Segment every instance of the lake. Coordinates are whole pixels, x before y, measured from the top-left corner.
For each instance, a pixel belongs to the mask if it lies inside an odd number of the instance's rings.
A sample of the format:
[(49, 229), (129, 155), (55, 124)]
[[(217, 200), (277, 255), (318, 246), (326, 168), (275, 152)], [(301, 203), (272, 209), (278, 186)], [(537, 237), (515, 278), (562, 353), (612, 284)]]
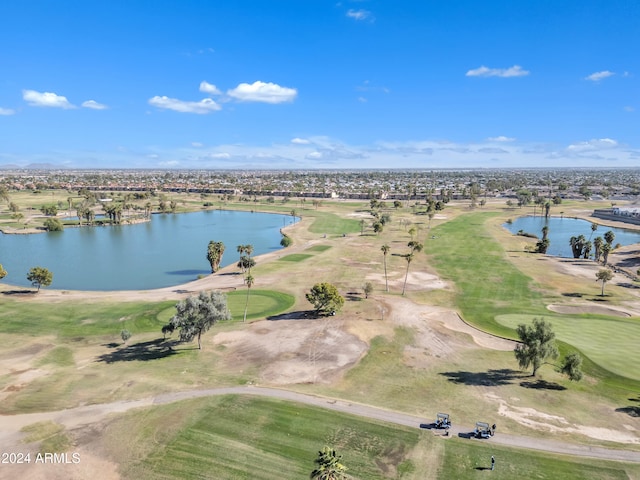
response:
[(550, 244), (546, 254), (550, 255), (571, 258), (573, 257), (569, 241), (572, 236), (584, 235), (586, 239), (592, 241), (598, 236), (603, 237), (605, 233), (610, 230), (615, 234), (613, 245), (620, 244), (624, 246), (640, 242), (640, 232), (599, 225), (596, 231), (592, 232), (591, 228), (592, 222), (580, 219), (571, 218), (551, 217), (546, 219), (542, 216), (524, 216), (513, 220), (512, 224), (502, 224), (505, 228), (514, 234), (521, 230), (525, 232), (534, 234), (541, 238), (543, 226), (547, 225), (549, 229), (548, 236)]
[(39, 266), (49, 269), (53, 274), (53, 282), (50, 288), (72, 290), (145, 290), (178, 285), (211, 273), (206, 256), (209, 240), (222, 241), (226, 246), (221, 267), (237, 263), (240, 257), (236, 249), (239, 244), (251, 244), (254, 248), (252, 257), (280, 249), (280, 228), (293, 222), (292, 217), (288, 215), (219, 210), (189, 213), (153, 215), (151, 222), (132, 225), (96, 227), (67, 228), (62, 232), (22, 235), (0, 234), (0, 262), (8, 273), (2, 282), (18, 286), (31, 286), (25, 277), (32, 267)]

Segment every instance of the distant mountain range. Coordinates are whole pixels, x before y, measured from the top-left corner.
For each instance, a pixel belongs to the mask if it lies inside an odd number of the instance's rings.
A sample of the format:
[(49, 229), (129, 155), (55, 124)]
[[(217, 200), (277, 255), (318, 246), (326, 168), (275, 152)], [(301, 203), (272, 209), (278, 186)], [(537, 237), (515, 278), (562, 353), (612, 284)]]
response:
[(23, 166), (12, 164), (0, 164), (0, 170), (19, 170), (21, 169), (26, 170), (41, 170), (62, 169), (66, 168), (59, 165), (56, 165), (47, 163), (34, 163)]

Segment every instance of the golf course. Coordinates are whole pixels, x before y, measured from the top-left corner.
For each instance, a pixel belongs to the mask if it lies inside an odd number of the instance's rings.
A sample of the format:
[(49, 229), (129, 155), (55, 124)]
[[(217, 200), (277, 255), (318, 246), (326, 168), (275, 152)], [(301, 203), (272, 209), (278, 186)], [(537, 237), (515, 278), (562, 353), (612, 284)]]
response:
[[(482, 478), (489, 474), (498, 479), (640, 479), (640, 283), (636, 275), (640, 264), (637, 245), (614, 247), (607, 260), (613, 276), (604, 286), (595, 276), (605, 266), (590, 259), (559, 258), (531, 252), (537, 239), (512, 234), (502, 227), (507, 220), (532, 213), (531, 209), (507, 207), (502, 199), (490, 199), (481, 208), (461, 199), (430, 215), (405, 203), (372, 207), (368, 200), (328, 200), (318, 204), (216, 201), (206, 208), (286, 214), (298, 219), (282, 228), (293, 244), (255, 257), (250, 287), (235, 263), (181, 285), (145, 290), (100, 291), (56, 289), (55, 281), (38, 290), (0, 282), (0, 452), (8, 452), (0, 467), (0, 478), (57, 479), (209, 478), (214, 479), (308, 479), (320, 450), (327, 445), (337, 451), (351, 479), (407, 479)], [(195, 342), (180, 342), (178, 332), (163, 332), (181, 300), (213, 289), (225, 293), (231, 317), (202, 334), (202, 349)], [(515, 354), (518, 326), (543, 318), (554, 330), (559, 356), (543, 361), (535, 376), (519, 367)], [(345, 303), (334, 315), (316, 316), (306, 294), (319, 282), (334, 284)], [(600, 201), (566, 200), (562, 205), (563, 216), (588, 219)], [(574, 352), (582, 358), (582, 380), (573, 382), (561, 370), (562, 360)], [(176, 215), (204, 208), (198, 194), (174, 193), (171, 199), (181, 206)], [(478, 421), (497, 425), (495, 437), (481, 440), (470, 435)], [(438, 411), (450, 414), (453, 425), (448, 433), (430, 427)], [(26, 209), (39, 201), (28, 191), (12, 194), (12, 200)], [(5, 209), (0, 209), (0, 227), (8, 231), (21, 228)], [(67, 454), (68, 462), (35, 462), (44, 453)], [(225, 257), (237, 260), (236, 245), (227, 245)], [(65, 192), (49, 191), (40, 195), (62, 200)], [(373, 230), (377, 216), (386, 215), (384, 228)], [(201, 246), (202, 268), (207, 270), (206, 244)], [(597, 219), (601, 235), (612, 223)]]

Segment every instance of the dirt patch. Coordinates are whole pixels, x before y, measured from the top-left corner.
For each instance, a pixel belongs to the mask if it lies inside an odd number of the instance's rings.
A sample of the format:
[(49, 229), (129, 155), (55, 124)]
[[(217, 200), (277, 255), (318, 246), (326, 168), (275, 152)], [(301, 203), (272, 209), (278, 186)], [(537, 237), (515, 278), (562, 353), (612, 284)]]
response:
[(228, 367), (241, 370), (259, 366), (259, 380), (270, 384), (283, 385), (299, 383), (330, 383), (349, 366), (354, 364), (363, 356), (367, 349), (367, 344), (345, 329), (344, 321), (336, 317), (316, 319), (296, 319), (254, 322), (245, 330), (218, 333), (212, 340), (215, 345), (223, 345), (228, 349), (225, 353), (225, 361)]
[(557, 313), (566, 314), (598, 314), (625, 317), (630, 317), (634, 314), (622, 310), (596, 305), (570, 305), (552, 304), (547, 306), (547, 309)]
[[(410, 272), (406, 278), (406, 291), (424, 291), (442, 289), (448, 288), (448, 284), (437, 276), (426, 272)], [(402, 291), (405, 280), (405, 272), (399, 271), (389, 271), (387, 275), (387, 279), (390, 290), (397, 291)], [(366, 275), (366, 280), (373, 281), (381, 285), (385, 285), (385, 277), (383, 273), (371, 273)]]

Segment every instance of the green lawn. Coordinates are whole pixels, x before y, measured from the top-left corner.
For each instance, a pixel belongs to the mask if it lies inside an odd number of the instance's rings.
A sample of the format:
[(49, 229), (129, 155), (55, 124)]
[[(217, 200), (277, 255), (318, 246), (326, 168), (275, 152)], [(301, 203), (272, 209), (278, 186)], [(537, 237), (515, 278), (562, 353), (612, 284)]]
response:
[(32, 336), (53, 335), (63, 338), (72, 338), (119, 333), (124, 327), (134, 333), (158, 331), (164, 323), (158, 318), (158, 314), (169, 307), (175, 305), (175, 302), (149, 303), (90, 303), (60, 302), (53, 306), (45, 304), (7, 300), (3, 299), (3, 304), (0, 310), (0, 333), (7, 333), (24, 334)]
[[(632, 319), (608, 318), (595, 318), (587, 316), (555, 315), (545, 315), (544, 319), (551, 323), (558, 339), (576, 347), (593, 361), (609, 371), (624, 377), (640, 380), (640, 368), (635, 367), (640, 364), (640, 350), (637, 343), (640, 338), (640, 321)], [(504, 325), (514, 329), (521, 323), (530, 324), (535, 317), (530, 315), (511, 315), (499, 315), (496, 320)]]
[(127, 414), (111, 425), (106, 432), (118, 458), (125, 461), (123, 471), (125, 478), (181, 479), (185, 478), (238, 479), (297, 479), (308, 478), (318, 451), (325, 445), (331, 445), (344, 456), (343, 461), (356, 478), (371, 480), (387, 478), (385, 470), (416, 470), (407, 455), (419, 441), (421, 434), (420, 430), (400, 427), (394, 428), (342, 414), (288, 402), (243, 396), (226, 396), (186, 401)]
[(290, 254), (279, 259), (280, 261), (295, 262), (300, 262), (313, 256), (309, 254)]
[(457, 290), (455, 302), (466, 321), (486, 331), (500, 335), (514, 337), (514, 331), (497, 322), (494, 317), (501, 314), (518, 313), (543, 314), (546, 310), (542, 298), (532, 279), (521, 272), (507, 260), (503, 247), (488, 234), (485, 222), (497, 213), (472, 213), (458, 217), (431, 230), (432, 237), (425, 244), (425, 252), (433, 258), (432, 262), (441, 276), (455, 283)]
[(314, 246), (307, 248), (306, 251), (315, 252), (323, 252), (333, 247), (329, 246), (331, 245), (314, 245)]
[[(295, 298), (291, 295), (276, 291), (255, 289), (253, 287), (249, 293), (249, 299), (247, 311), (247, 319), (265, 318), (277, 314), (281, 313), (291, 308), (295, 302)], [(227, 293), (227, 300), (228, 306), (233, 316), (233, 320), (242, 320), (244, 315), (244, 311), (247, 300), (247, 291), (245, 289)]]
[(309, 232), (320, 234), (337, 235), (353, 233), (359, 233), (361, 228), (358, 220), (352, 219), (346, 219), (334, 214), (322, 212), (315, 212), (311, 215), (315, 216), (313, 224), (309, 228)]

